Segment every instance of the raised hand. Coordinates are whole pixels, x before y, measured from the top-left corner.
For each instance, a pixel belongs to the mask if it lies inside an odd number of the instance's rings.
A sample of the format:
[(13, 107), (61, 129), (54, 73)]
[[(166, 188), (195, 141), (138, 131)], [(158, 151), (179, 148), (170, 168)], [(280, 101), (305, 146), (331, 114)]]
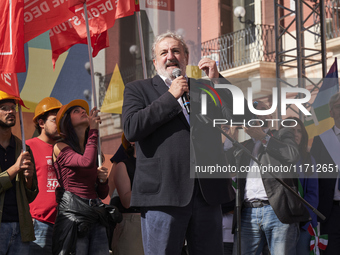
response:
[(209, 78), (211, 79), (215, 78), (219, 78), (219, 74), (216, 63), (214, 60), (208, 58), (204, 58), (200, 60), (198, 64), (199, 69), (204, 71)]
[(90, 130), (91, 129), (98, 129), (99, 125), (101, 122), (100, 116), (98, 116), (99, 109), (98, 111), (97, 108), (98, 107), (94, 107), (90, 112), (88, 117), (89, 121)]

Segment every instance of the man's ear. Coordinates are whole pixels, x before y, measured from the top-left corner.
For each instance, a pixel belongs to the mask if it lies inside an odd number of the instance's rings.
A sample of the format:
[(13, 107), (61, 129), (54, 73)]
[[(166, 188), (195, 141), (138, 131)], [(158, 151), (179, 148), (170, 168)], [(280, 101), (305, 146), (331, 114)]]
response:
[(46, 122), (42, 119), (40, 119), (38, 120), (38, 124), (42, 129), (44, 127), (45, 123)]

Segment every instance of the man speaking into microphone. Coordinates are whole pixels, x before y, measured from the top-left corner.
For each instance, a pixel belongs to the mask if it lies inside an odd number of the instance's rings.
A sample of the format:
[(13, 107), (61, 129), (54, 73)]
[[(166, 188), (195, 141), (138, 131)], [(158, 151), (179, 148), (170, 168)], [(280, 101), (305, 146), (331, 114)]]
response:
[[(184, 106), (188, 106), (189, 84), (195, 80), (186, 77), (186, 67), (188, 63), (189, 55), (188, 48), (181, 36), (168, 32), (157, 36), (152, 48), (153, 60), (157, 75), (150, 79), (135, 81), (127, 84), (124, 91), (123, 116), (124, 133), (129, 142), (135, 142), (137, 156), (136, 169), (132, 189), (131, 206), (141, 207), (142, 225), (142, 233), (144, 253), (150, 255), (180, 255), (186, 238), (190, 254), (210, 254), (223, 255), (222, 238), (222, 220), (220, 204), (226, 202), (231, 188), (227, 183), (226, 179), (200, 179), (190, 178), (190, 109)], [(220, 78), (215, 61), (205, 58), (198, 63), (198, 67), (211, 79)]]

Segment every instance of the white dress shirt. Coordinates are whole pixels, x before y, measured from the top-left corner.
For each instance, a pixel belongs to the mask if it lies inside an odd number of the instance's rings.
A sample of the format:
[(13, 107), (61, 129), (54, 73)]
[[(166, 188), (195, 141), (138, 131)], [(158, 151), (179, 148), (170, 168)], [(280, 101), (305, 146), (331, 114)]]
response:
[[(254, 171), (250, 171), (247, 175), (245, 189), (244, 200), (247, 202), (251, 202), (257, 200), (268, 200), (268, 197), (265, 190), (260, 172), (258, 164), (251, 159), (249, 167)], [(258, 154), (260, 148), (262, 143), (260, 140), (256, 140), (253, 138), (255, 145), (251, 154), (257, 158)], [(267, 133), (269, 129), (265, 129), (264, 132)]]

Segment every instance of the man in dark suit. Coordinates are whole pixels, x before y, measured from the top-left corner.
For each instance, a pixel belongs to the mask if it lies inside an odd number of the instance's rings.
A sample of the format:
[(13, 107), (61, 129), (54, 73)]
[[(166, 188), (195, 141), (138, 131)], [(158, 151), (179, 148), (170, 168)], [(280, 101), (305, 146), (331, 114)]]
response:
[(340, 222), (339, 218), (340, 212), (340, 202), (339, 179), (340, 153), (340, 92), (332, 96), (329, 102), (330, 115), (334, 119), (335, 125), (330, 129), (326, 131), (319, 136), (314, 137), (311, 152), (312, 156), (315, 158), (317, 166), (321, 166), (323, 170), (327, 167), (328, 173), (319, 173), (319, 203), (318, 210), (327, 218), (323, 221), (321, 221), (320, 234), (328, 234), (328, 246), (323, 254), (332, 255), (340, 254)]
[[(238, 181), (238, 186), (241, 192), (242, 209), (241, 216), (241, 254), (260, 254), (266, 242), (271, 254), (279, 255), (296, 254), (296, 245), (299, 235), (299, 222), (307, 222), (310, 217), (308, 212), (304, 205), (288, 190), (267, 172), (261, 172), (257, 163), (252, 160), (246, 153), (242, 153), (240, 160), (240, 169), (242, 175)], [(258, 116), (258, 119), (263, 120), (263, 127), (244, 127), (244, 131), (252, 138), (242, 143), (261, 163), (265, 167), (275, 167), (278, 169), (288, 168), (296, 163), (299, 158), (298, 146), (295, 142), (293, 131), (288, 128), (284, 128), (278, 131), (269, 129), (267, 119), (271, 119), (271, 115)], [(283, 170), (279, 170), (274, 174), (283, 180), (288, 185), (297, 192), (298, 190), (298, 179), (290, 178)], [(231, 165), (236, 165), (235, 158), (233, 154), (235, 147), (227, 151), (228, 159)], [(258, 101), (257, 110), (268, 110), (269, 108), (264, 102)], [(238, 254), (237, 251), (237, 236), (235, 236), (234, 249), (234, 254)], [(236, 223), (236, 217), (234, 217), (234, 228)]]
[[(137, 206), (142, 208), (142, 229), (143, 243), (145, 254), (152, 255), (160, 255), (165, 254), (174, 255), (179, 254), (186, 238), (190, 254), (211, 254), (218, 255), (223, 253), (222, 238), (222, 221), (220, 204), (233, 198), (230, 182), (225, 179), (200, 179), (190, 178), (190, 165), (195, 161), (194, 152), (190, 150), (190, 130), (192, 121), (197, 121), (195, 116), (190, 117), (183, 105), (181, 96), (189, 91), (189, 85), (193, 87), (193, 79), (189, 79), (186, 75), (186, 68), (189, 56), (188, 48), (182, 38), (173, 33), (169, 32), (157, 37), (153, 46), (153, 61), (158, 74), (153, 78), (134, 82), (127, 84), (124, 93), (123, 114), (124, 133), (129, 141), (136, 142), (137, 157), (137, 163), (131, 201), (131, 206)], [(210, 79), (219, 78), (215, 61), (205, 58), (199, 62), (198, 67), (205, 72)], [(172, 74), (174, 68), (180, 68), (182, 75), (176, 78)], [(199, 135), (199, 130), (196, 125), (194, 132)], [(221, 145), (221, 141), (214, 143), (214, 146)], [(221, 135), (219, 134), (213, 137), (221, 139)], [(229, 93), (230, 103), (232, 99)]]

